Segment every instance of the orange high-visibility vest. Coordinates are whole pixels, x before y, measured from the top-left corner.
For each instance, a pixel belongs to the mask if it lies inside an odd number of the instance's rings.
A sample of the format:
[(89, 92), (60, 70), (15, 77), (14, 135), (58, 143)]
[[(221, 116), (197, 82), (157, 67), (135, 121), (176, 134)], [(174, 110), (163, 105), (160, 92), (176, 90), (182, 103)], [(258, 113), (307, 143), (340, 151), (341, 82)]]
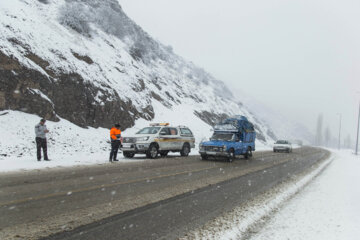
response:
[(110, 136), (111, 140), (120, 140), (121, 136), (121, 130), (114, 127), (110, 130)]

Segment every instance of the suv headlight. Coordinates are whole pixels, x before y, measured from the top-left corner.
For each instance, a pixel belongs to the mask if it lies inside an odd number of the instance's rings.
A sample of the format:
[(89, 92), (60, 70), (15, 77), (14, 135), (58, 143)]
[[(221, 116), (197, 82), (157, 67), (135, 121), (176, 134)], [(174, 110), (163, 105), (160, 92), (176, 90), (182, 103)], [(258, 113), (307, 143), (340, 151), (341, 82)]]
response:
[(139, 137), (136, 139), (138, 143), (139, 142), (145, 141), (149, 140), (149, 136), (145, 137)]
[(223, 145), (223, 151), (226, 151), (227, 150), (227, 146), (225, 145)]

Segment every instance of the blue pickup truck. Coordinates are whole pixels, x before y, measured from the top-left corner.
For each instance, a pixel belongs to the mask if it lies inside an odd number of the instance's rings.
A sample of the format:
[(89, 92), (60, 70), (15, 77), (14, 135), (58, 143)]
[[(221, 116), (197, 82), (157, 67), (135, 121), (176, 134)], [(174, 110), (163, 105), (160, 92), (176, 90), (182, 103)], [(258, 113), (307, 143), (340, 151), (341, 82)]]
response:
[(226, 119), (214, 127), (214, 132), (212, 136), (209, 141), (201, 142), (199, 148), (199, 152), (203, 161), (211, 157), (226, 157), (231, 163), (237, 155), (243, 155), (247, 159), (252, 157), (252, 152), (255, 151), (255, 141), (256, 135), (253, 124), (247, 120), (247, 118), (243, 116), (236, 116)]

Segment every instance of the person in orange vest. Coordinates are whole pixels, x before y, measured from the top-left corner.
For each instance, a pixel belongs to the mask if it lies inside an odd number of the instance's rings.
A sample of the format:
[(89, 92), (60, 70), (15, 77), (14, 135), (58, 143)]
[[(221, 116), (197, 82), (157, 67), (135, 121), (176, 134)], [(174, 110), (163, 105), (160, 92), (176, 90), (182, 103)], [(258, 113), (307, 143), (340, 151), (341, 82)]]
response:
[(114, 127), (112, 127), (110, 131), (111, 147), (110, 157), (109, 161), (111, 162), (114, 161), (118, 161), (117, 158), (117, 156), (118, 150), (121, 144), (121, 135), (120, 124), (115, 124)]

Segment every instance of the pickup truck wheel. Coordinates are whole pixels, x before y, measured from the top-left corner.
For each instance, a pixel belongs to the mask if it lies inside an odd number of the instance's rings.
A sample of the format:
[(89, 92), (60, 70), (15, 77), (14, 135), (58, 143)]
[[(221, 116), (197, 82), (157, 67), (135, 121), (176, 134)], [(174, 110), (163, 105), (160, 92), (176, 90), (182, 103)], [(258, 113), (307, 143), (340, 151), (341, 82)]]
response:
[(205, 154), (201, 154), (201, 159), (203, 160), (207, 160), (208, 158), (209, 157)]
[(190, 147), (188, 143), (185, 143), (183, 146), (182, 150), (180, 152), (181, 156), (184, 156), (185, 157), (189, 155), (190, 151)]
[(126, 158), (133, 158), (135, 154), (134, 152), (123, 152), (123, 156)]
[(229, 162), (233, 162), (235, 159), (235, 153), (234, 149), (231, 148), (229, 151), (229, 153), (228, 158)]
[(160, 156), (162, 157), (166, 157), (168, 155), (169, 151), (160, 151)]
[(252, 157), (252, 149), (249, 147), (246, 152), (245, 155), (245, 159), (248, 159)]
[(156, 144), (151, 144), (146, 154), (147, 157), (153, 159), (157, 157), (158, 153), (158, 148)]

